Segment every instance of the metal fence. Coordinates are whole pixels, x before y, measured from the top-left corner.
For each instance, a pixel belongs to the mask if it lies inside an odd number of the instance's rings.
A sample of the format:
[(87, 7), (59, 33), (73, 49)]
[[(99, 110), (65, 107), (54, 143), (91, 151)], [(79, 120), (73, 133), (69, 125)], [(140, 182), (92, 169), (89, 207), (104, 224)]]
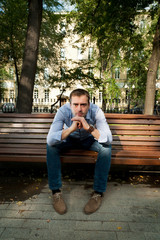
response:
[[(143, 107), (139, 106), (134, 106), (130, 105), (130, 101), (129, 101), (126, 99), (114, 99), (112, 100), (110, 99), (106, 101), (106, 108), (105, 113), (121, 113), (126, 114), (130, 113), (131, 114), (143, 114)], [(33, 103), (32, 112), (36, 113), (50, 113), (51, 111), (51, 106), (53, 103), (53, 101), (48, 99), (33, 99)], [(14, 103), (16, 107), (16, 99), (14, 98), (2, 98), (4, 99), (0, 99), (0, 108), (2, 111), (2, 107), (4, 103)], [(154, 113), (156, 115), (160, 115), (160, 106), (156, 105), (155, 104)], [(58, 108), (62, 105), (61, 104), (59, 101), (53, 108), (53, 112), (57, 112)], [(96, 102), (95, 103), (101, 107), (102, 107), (102, 103)]]

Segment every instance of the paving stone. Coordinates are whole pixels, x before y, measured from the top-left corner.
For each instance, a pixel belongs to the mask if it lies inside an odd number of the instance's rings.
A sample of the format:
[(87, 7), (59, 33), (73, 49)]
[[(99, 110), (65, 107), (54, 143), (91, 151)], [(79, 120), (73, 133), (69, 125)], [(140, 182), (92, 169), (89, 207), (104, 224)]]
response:
[(3, 240), (18, 240), (14, 238), (2, 238), (4, 239), (0, 239)]
[(146, 240), (160, 240), (160, 234), (158, 233), (144, 233)]
[(98, 231), (75, 231), (75, 234), (76, 240), (104, 240), (102, 239), (106, 240), (105, 239), (113, 240), (117, 240), (116, 233), (112, 232)]
[(12, 228), (17, 227), (21, 227), (23, 225), (24, 221), (24, 219), (20, 219), (6, 218), (2, 218), (4, 219), (0, 219), (0, 226), (5, 228), (9, 228), (14, 227)]
[(131, 232), (117, 232), (117, 239), (120, 240), (146, 240), (145, 235), (144, 237), (144, 233), (141, 233), (137, 232), (139, 233)]
[(7, 208), (7, 210), (12, 211), (13, 210), (18, 211), (22, 210), (20, 211), (25, 210), (26, 211), (27, 209), (28, 211), (30, 206), (25, 203), (24, 203), (20, 201), (19, 202), (13, 203), (10, 204)]
[(13, 218), (17, 217), (18, 211), (16, 210), (12, 210), (4, 209), (6, 210), (2, 209), (4, 210), (0, 210), (0, 218)]
[(38, 228), (43, 229), (48, 229), (49, 227), (49, 220), (47, 219), (43, 220), (37, 219), (24, 219), (22, 223), (22, 227), (24, 228), (33, 229), (40, 229)]
[[(0, 237), (1, 235), (3, 232), (5, 228), (3, 228), (0, 224)], [(0, 238), (0, 239), (1, 239), (2, 238)]]
[(0, 204), (0, 209), (4, 209), (8, 208), (9, 204), (2, 203), (4, 204)]
[(152, 232), (157, 233), (159, 232), (160, 234), (160, 224), (154, 223), (150, 224), (152, 223), (145, 223), (145, 219), (144, 218), (144, 222), (138, 223), (129, 223), (129, 224), (131, 231), (136, 232)]
[(33, 211), (40, 211), (38, 210), (45, 211), (53, 211), (53, 206), (50, 204), (44, 204), (34, 203), (36, 204), (32, 204), (28, 205), (28, 210)]
[(2, 239), (9, 238), (19, 238), (23, 240), (24, 239), (28, 239), (31, 232), (31, 230), (30, 229), (18, 228), (14, 228), (10, 227), (12, 228), (6, 228), (3, 232), (1, 236)]
[(49, 225), (50, 232), (51, 231), (55, 231), (55, 229), (59, 229), (61, 231), (65, 230), (69, 230), (72, 229), (74, 231), (75, 230), (77, 226), (76, 225), (76, 221), (72, 220), (66, 220), (68, 221), (64, 220), (66, 221), (62, 220), (52, 220)]

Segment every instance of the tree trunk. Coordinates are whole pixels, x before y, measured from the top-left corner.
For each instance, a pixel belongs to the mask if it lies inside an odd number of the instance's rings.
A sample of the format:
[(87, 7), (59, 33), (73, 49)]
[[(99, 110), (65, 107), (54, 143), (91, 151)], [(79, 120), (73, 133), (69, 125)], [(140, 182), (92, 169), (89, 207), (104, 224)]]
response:
[(31, 113), (32, 109), (32, 104), (33, 92), (35, 75), (37, 66), (38, 48), (39, 42), (40, 32), (42, 17), (42, 4), (43, 0), (28, 0), (29, 9), (28, 22), (26, 41), (25, 45), (23, 62), (21, 75), (19, 84), (18, 89), (18, 93), (17, 108), (18, 112), (23, 113)]
[(156, 80), (157, 72), (159, 64), (160, 58), (160, 15), (157, 23), (156, 32), (154, 37), (152, 54), (149, 63), (149, 67), (147, 75), (146, 95), (145, 98), (145, 105), (144, 114), (152, 115), (154, 110), (155, 98), (156, 84)]

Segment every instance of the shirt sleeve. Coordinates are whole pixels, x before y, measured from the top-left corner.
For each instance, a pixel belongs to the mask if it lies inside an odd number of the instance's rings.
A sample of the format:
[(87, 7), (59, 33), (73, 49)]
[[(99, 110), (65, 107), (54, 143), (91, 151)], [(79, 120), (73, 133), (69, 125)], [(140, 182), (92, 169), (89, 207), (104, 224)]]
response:
[(53, 145), (54, 145), (61, 142), (61, 137), (63, 129), (64, 123), (64, 115), (60, 109), (59, 109), (55, 116), (50, 128), (50, 129), (47, 136), (47, 144), (52, 146)]
[(112, 140), (112, 134), (110, 130), (109, 126), (106, 120), (106, 118), (102, 110), (99, 108), (96, 114), (96, 128), (99, 130), (100, 136), (98, 140), (98, 142), (102, 143), (111, 144)]

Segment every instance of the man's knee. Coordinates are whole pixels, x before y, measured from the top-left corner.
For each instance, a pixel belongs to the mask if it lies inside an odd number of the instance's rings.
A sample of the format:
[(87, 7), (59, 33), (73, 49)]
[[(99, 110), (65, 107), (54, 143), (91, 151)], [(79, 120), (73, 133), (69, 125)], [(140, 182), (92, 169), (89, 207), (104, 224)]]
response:
[(107, 155), (111, 155), (111, 145), (102, 145), (101, 143), (101, 147), (99, 152), (101, 152), (103, 154)]
[(47, 144), (47, 153), (50, 153), (59, 152), (59, 146), (57, 145), (52, 145), (52, 146)]

